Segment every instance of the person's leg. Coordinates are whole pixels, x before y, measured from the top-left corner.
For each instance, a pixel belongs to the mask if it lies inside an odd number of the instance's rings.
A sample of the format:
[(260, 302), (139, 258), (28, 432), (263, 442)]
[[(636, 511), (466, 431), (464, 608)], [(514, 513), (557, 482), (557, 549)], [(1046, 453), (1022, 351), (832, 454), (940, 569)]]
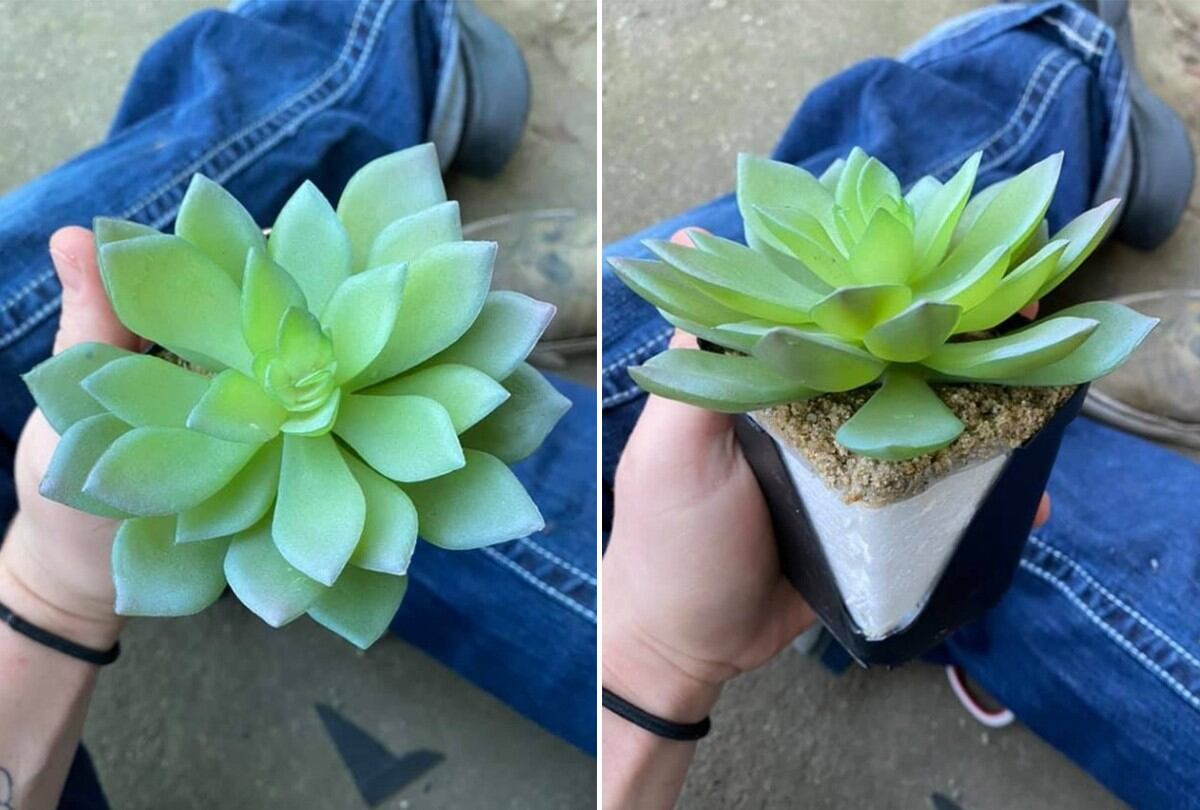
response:
[[(1148, 444), (1081, 419), (1067, 433), (1050, 487), (1054, 508), (1050, 523), (1029, 543), (1011, 592), (987, 618), (957, 634), (944, 652), (974, 675), (1023, 720), (1120, 796), (1138, 806), (1177, 806), (1200, 786), (1200, 613), (1193, 609), (1199, 565), (1200, 467)], [(898, 60), (872, 60), (856, 66), (822, 84), (802, 103), (773, 156), (818, 173), (856, 144), (881, 158), (907, 185), (929, 172), (944, 180), (968, 155), (983, 150), (978, 188), (1013, 174), (1054, 151), (1066, 151), (1063, 174), (1049, 217), (1052, 231), (1095, 202), (1094, 195), (1119, 196), (1129, 190), (1130, 119), (1126, 72), (1113, 31), (1073, 5), (1053, 3), (995, 6), (945, 25)], [(649, 306), (604, 269), (604, 480), (607, 493), (617, 461), (645, 399), (626, 370), (663, 350), (673, 329)], [(741, 222), (733, 198), (727, 195), (605, 248), (606, 256), (648, 256), (639, 240), (666, 237), (683, 226), (699, 226), (725, 237), (742, 240)]]
[[(18, 377), (50, 353), (60, 294), (45, 250), (49, 233), (66, 224), (88, 225), (96, 215), (118, 216), (169, 229), (192, 173), (200, 172), (226, 186), (262, 224), (269, 224), (289, 193), (307, 177), (334, 199), (351, 174), (371, 158), (433, 138), (446, 165), (452, 160), (465, 171), (487, 175), (506, 161), (524, 122), (528, 98), (523, 65), (509, 38), (478, 13), (445, 0), (269, 3), (250, 0), (227, 12), (202, 12), (171, 31), (144, 54), (105, 142), (0, 200), (0, 430), (0, 513), (6, 521), (14, 507), (10, 454), (33, 403)], [(594, 394), (560, 383), (576, 406), (540, 451), (516, 469), (547, 518), (544, 533), (492, 549), (457, 553), (422, 547), (397, 624), (401, 634), (466, 677), (587, 751), (594, 749), (594, 484)]]

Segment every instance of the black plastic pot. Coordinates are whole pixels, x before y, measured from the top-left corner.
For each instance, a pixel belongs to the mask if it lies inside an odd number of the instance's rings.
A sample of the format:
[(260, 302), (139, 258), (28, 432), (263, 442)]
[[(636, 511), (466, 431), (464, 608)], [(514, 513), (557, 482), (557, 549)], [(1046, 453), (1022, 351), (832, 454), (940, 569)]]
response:
[(995, 605), (1011, 584), (1067, 424), (1080, 412), (1087, 385), (1081, 386), (1039, 432), (1011, 454), (961, 536), (924, 607), (907, 626), (881, 639), (871, 641), (862, 634), (849, 613), (802, 500), (788, 472), (776, 440), (746, 414), (736, 418), (736, 435), (761, 487), (770, 510), (785, 574), (833, 635), (860, 664), (893, 666), (916, 658)]

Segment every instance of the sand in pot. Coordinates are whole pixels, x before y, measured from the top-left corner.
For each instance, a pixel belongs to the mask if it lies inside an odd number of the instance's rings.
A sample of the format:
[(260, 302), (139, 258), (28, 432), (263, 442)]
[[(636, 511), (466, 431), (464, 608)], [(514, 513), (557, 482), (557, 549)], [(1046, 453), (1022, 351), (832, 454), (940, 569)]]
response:
[(887, 461), (853, 455), (835, 442), (836, 431), (870, 395), (870, 390), (827, 395), (754, 413), (753, 417), (783, 446), (785, 463), (802, 499), (851, 617), (867, 639), (877, 640), (904, 629), (921, 611), (965, 528), (1004, 465), (1010, 451), (1032, 437), (1069, 398), (1074, 388), (1030, 388), (983, 385), (934, 386), (941, 398), (964, 424), (963, 433), (949, 446), (937, 452), (905, 461)]

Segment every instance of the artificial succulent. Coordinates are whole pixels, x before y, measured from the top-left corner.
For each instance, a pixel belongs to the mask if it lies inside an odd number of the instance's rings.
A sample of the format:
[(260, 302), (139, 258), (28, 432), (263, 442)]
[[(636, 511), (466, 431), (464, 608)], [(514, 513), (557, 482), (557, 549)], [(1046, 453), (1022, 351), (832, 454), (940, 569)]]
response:
[(306, 614), (364, 649), (382, 635), (405, 593), (407, 568), (418, 537), (447, 549), (471, 549), (523, 536), (543, 528), (542, 516), (508, 466), (534, 451), (569, 404), (525, 359), (554, 314), (554, 307), (514, 292), (490, 291), (495, 244), (462, 240), (458, 204), (447, 201), (433, 147), (422, 145), (380, 158), (353, 175), (334, 209), (311, 182), (301, 186), (282, 208), (268, 236), (232, 195), (201, 175), (193, 178), (170, 236), (132, 222), (99, 218), (94, 227), (102, 278), (116, 315), (129, 330), (173, 354), (177, 361), (94, 343), (75, 346), (36, 367), (24, 378), (48, 421), (62, 437), (39, 489), (44, 496), (90, 513), (120, 519), (112, 556), (117, 612), (134, 615), (186, 615), (212, 604), (228, 584), (245, 605), (274, 627)]
[(1005, 329), (1011, 317), (1061, 284), (1102, 241), (1117, 211), (1117, 199), (1092, 208), (1050, 236), (1045, 217), (1058, 180), (1063, 155), (1056, 154), (971, 196), (981, 154), (972, 155), (946, 183), (924, 176), (904, 195), (895, 174), (858, 148), (836, 161), (818, 178), (790, 164), (742, 155), (738, 164), (737, 203), (744, 222), (747, 246), (693, 230), (691, 247), (663, 241), (645, 242), (659, 260), (613, 259), (614, 270), (632, 290), (658, 308), (667, 321), (723, 350), (670, 349), (629, 372), (646, 391), (719, 411), (743, 412), (877, 384), (874, 395), (837, 431), (837, 442), (855, 454), (901, 460), (934, 451), (952, 442), (964, 428), (929, 383), (994, 383), (1004, 385), (1054, 386), (1086, 383), (1117, 368), (1157, 322), (1113, 302), (1084, 303), (1019, 328)]

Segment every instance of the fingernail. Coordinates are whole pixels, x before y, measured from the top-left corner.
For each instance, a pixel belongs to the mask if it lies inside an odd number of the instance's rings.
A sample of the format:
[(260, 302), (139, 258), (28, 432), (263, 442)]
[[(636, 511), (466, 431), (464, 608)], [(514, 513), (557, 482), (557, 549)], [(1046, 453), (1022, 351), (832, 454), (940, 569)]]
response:
[(78, 277), (79, 269), (76, 257), (56, 247), (51, 247), (49, 251), (53, 260), (63, 287), (72, 291), (78, 291)]

